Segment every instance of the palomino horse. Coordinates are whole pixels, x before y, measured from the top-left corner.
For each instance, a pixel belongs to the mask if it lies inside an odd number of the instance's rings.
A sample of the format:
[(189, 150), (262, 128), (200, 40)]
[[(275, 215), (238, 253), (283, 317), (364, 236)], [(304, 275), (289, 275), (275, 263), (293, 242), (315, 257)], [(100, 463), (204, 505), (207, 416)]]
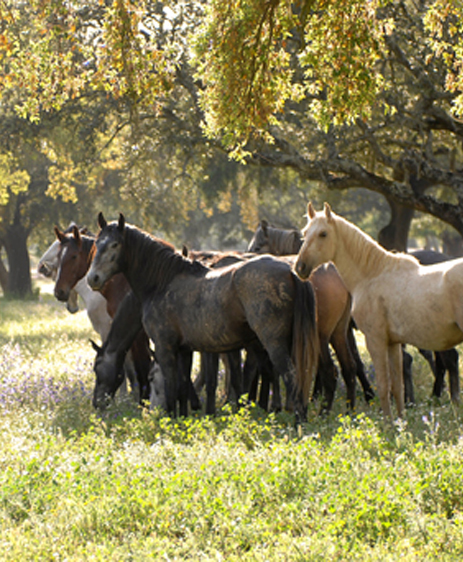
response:
[(353, 298), (352, 313), (358, 327), (365, 334), (366, 344), (374, 364), (380, 401), (384, 415), (391, 417), (390, 393), (394, 396), (399, 416), (403, 416), (404, 398), (401, 344), (411, 344), (419, 348), (439, 351), (448, 349), (463, 341), (463, 301), (458, 296), (463, 288), (463, 259), (453, 260), (433, 265), (423, 266), (413, 256), (386, 251), (370, 237), (353, 224), (332, 212), (327, 203), (323, 211), (316, 213), (310, 202), (308, 208), (308, 223), (304, 231), (304, 240), (295, 267), (297, 273), (304, 279), (321, 263), (333, 261)]
[[(435, 379), (432, 392), (432, 396), (440, 398), (444, 387), (445, 374), (448, 370), (450, 396), (452, 400), (456, 405), (459, 401), (460, 390), (459, 375), (459, 356), (458, 352), (454, 347), (448, 350), (432, 352), (420, 349), (420, 352), (428, 362), (433, 372)], [(451, 260), (452, 258), (445, 254), (431, 250), (422, 249), (410, 252), (412, 256), (416, 257), (422, 265), (430, 265)]]
[[(83, 281), (86, 283), (86, 276), (93, 254), (95, 237), (81, 234), (78, 228), (74, 226), (69, 233), (62, 232), (55, 226), (55, 233), (60, 246), (59, 255), (59, 265), (56, 277), (54, 293), (58, 300), (66, 301), (70, 293), (75, 286)], [(133, 385), (137, 383), (139, 387), (139, 399), (140, 403), (149, 398), (149, 389), (148, 376), (151, 360), (148, 338), (140, 326), (132, 339), (128, 348), (124, 350), (121, 362), (118, 383), (117, 388), (124, 381), (124, 360), (128, 349), (132, 350), (125, 364), (125, 369)], [(115, 315), (121, 302), (130, 291), (130, 287), (124, 276), (120, 274), (111, 279), (102, 289), (101, 294), (105, 300), (107, 312), (112, 319)], [(112, 328), (112, 323), (103, 341), (105, 345)]]
[(176, 413), (177, 380), (177, 360), (180, 354), (195, 351), (221, 353), (254, 345), (259, 340), (268, 353), (276, 372), (284, 378), (288, 387), (295, 387), (294, 402), (297, 421), (306, 418), (305, 406), (318, 358), (318, 337), (316, 328), (315, 301), (311, 285), (300, 281), (287, 264), (269, 257), (261, 257), (215, 270), (208, 268), (183, 256), (168, 243), (152, 236), (132, 225), (126, 224), (122, 213), (118, 220), (108, 224), (100, 212), (98, 219), (101, 230), (96, 241), (96, 254), (87, 276), (90, 287), (99, 289), (116, 273), (123, 271), (143, 308), (143, 325), (156, 346), (156, 355), (165, 379), (167, 412)]
[[(296, 229), (282, 229), (269, 225), (267, 221), (261, 220), (248, 247), (248, 252), (267, 253), (283, 256), (287, 254), (297, 254), (302, 246), (302, 233)], [(458, 352), (454, 349), (434, 353), (420, 348), (420, 352), (428, 362), (435, 378), (432, 392), (433, 396), (440, 397), (443, 392), (445, 371), (449, 371), (450, 391), (452, 399), (457, 404), (459, 400), (459, 383)], [(364, 367), (359, 355), (352, 327), (350, 326), (347, 333), (349, 339), (352, 343), (352, 352), (356, 358), (357, 368), (357, 375), (362, 385), (367, 402), (374, 394), (365, 375)], [(407, 403), (414, 404), (414, 394), (411, 368), (412, 358), (404, 349), (403, 366), (405, 398)], [(427, 250), (418, 250), (410, 253), (424, 265), (428, 265), (449, 260), (450, 257), (440, 253)]]
[[(360, 379), (366, 401), (369, 402), (374, 396), (373, 390), (366, 376), (363, 364), (356, 343), (351, 320), (351, 298), (335, 267), (331, 263), (318, 268), (312, 272), (309, 279), (314, 287), (317, 303), (317, 314), (321, 353), (320, 362), (314, 390), (314, 396), (318, 395), (323, 385), (325, 392), (325, 402), (323, 409), (329, 411), (333, 402), (336, 383), (336, 369), (330, 354), (329, 343), (333, 347), (340, 364), (343, 377), (346, 383), (348, 405), (353, 408), (355, 404), (355, 375)], [(262, 219), (248, 247), (248, 252), (269, 253), (284, 257), (294, 263), (297, 254), (302, 244), (302, 233), (296, 229), (282, 229), (270, 226), (266, 221)]]

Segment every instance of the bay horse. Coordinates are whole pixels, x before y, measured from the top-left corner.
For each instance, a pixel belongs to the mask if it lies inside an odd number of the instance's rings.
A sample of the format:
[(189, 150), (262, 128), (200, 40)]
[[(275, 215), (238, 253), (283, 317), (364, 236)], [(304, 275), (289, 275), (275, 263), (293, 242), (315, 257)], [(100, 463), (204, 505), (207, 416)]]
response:
[(409, 255), (387, 251), (355, 225), (333, 212), (326, 202), (323, 210), (317, 213), (310, 202), (307, 207), (308, 222), (303, 232), (304, 240), (294, 269), (302, 279), (308, 278), (312, 270), (322, 263), (333, 261), (353, 299), (352, 313), (357, 326), (365, 335), (366, 344), (374, 365), (381, 407), (384, 415), (392, 418), (390, 399), (391, 392), (395, 400), (398, 414), (403, 417), (404, 403), (404, 392), (402, 366), (402, 344), (411, 344), (421, 349), (440, 351), (449, 349), (463, 341), (463, 299), (459, 297), (463, 290), (463, 258), (431, 265), (421, 265), (417, 259)]
[[(60, 247), (59, 252), (59, 263), (55, 281), (54, 294), (58, 300), (66, 301), (70, 293), (77, 284), (83, 282), (87, 284), (86, 275), (90, 265), (93, 254), (95, 238), (94, 236), (81, 233), (75, 224), (67, 233), (61, 231), (56, 226), (54, 230)], [(119, 369), (116, 390), (125, 379), (124, 372), (128, 375), (133, 387), (138, 386), (140, 404), (149, 399), (149, 387), (148, 376), (151, 360), (148, 338), (140, 325), (135, 332), (128, 348), (123, 350), (123, 355), (119, 356), (117, 367)], [(101, 292), (91, 291), (105, 300), (107, 313), (112, 320), (115, 316), (120, 304), (130, 291), (130, 286), (123, 275), (119, 274), (113, 278), (102, 288)], [(112, 321), (103, 341), (103, 348), (93, 344), (94, 349), (103, 349), (112, 328)], [(125, 362), (126, 354), (130, 348), (130, 353)]]
[[(92, 290), (89, 286), (85, 277), (83, 277), (74, 284), (73, 288), (69, 290), (66, 302), (67, 310), (71, 313), (75, 313), (79, 310), (78, 301), (78, 296), (82, 297), (88, 317), (94, 329), (99, 335), (103, 343), (109, 332), (111, 321), (111, 317), (108, 312), (107, 307), (107, 301), (101, 293)], [(56, 281), (56, 277), (59, 269), (61, 244), (59, 240), (55, 239), (39, 260), (38, 267), (38, 272), (43, 275)], [(76, 225), (72, 222), (69, 227), (62, 232), (68, 235)], [(80, 234), (86, 232), (85, 230), (79, 229)]]
[[(317, 302), (317, 314), (321, 353), (319, 367), (316, 378), (314, 390), (314, 397), (318, 396), (323, 386), (325, 393), (325, 403), (321, 409), (325, 411), (330, 411), (336, 386), (336, 368), (330, 355), (329, 344), (333, 347), (341, 367), (341, 372), (346, 384), (348, 407), (353, 408), (355, 404), (355, 376), (361, 383), (366, 401), (369, 402), (374, 396), (374, 392), (366, 376), (363, 363), (360, 357), (353, 330), (351, 319), (351, 298), (335, 267), (331, 264), (325, 264), (312, 272), (309, 279), (314, 288)], [(281, 229), (269, 225), (267, 221), (262, 220), (248, 246), (247, 251), (261, 254), (270, 253), (290, 260), (293, 266), (297, 254), (302, 244), (302, 233), (296, 229)]]
[(107, 223), (101, 211), (98, 216), (100, 231), (95, 242), (96, 253), (87, 276), (90, 286), (98, 291), (114, 274), (121, 272), (125, 274), (135, 295), (142, 304), (142, 320), (146, 331), (155, 344), (157, 358), (164, 376), (167, 411), (175, 415), (178, 382), (177, 375), (177, 363), (179, 355), (193, 350), (220, 353), (242, 348), (260, 342), (268, 353), (276, 372), (284, 378), (288, 388), (294, 388), (293, 400), (297, 422), (306, 420), (306, 406), (313, 373), (317, 366), (319, 345), (316, 327), (315, 299), (311, 285), (300, 281), (288, 265), (269, 256), (263, 256), (215, 270), (186, 258), (170, 244), (145, 232), (133, 225), (126, 224), (124, 216), (120, 213), (119, 220)]

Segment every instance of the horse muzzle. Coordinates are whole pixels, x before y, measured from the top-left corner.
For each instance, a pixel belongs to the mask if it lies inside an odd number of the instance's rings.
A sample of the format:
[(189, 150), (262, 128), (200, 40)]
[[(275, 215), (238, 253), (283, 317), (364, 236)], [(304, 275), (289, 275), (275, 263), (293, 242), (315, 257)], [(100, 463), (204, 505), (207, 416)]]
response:
[(299, 277), (304, 280), (308, 278), (309, 277), (311, 273), (313, 268), (305, 262), (300, 259), (299, 258), (296, 262), (294, 269)]
[(102, 289), (104, 285), (104, 283), (101, 276), (97, 273), (90, 271), (87, 275), (87, 281), (89, 285), (92, 289), (97, 291)]
[(113, 397), (107, 392), (103, 389), (99, 389), (95, 388), (93, 399), (93, 404), (94, 408), (98, 410), (103, 411), (107, 409), (111, 402)]
[(69, 291), (63, 290), (65, 289), (57, 288), (55, 286), (54, 294), (56, 298), (60, 301), (64, 302), (68, 301), (69, 295)]

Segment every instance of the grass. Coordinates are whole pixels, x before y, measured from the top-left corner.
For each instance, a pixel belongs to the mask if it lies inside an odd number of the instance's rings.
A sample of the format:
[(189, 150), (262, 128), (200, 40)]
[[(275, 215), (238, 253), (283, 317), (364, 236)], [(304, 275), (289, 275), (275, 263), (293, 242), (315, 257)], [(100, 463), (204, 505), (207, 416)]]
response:
[(200, 415), (174, 420), (139, 409), (130, 399), (120, 400), (101, 418), (91, 407), (93, 352), (87, 340), (93, 335), (84, 311), (72, 316), (47, 293), (36, 302), (19, 303), (0, 300), (0, 561), (77, 561), (212, 560), (293, 561), (320, 560), (462, 560), (463, 554), (463, 445), (460, 409), (452, 408), (447, 396), (438, 403), (429, 399), (432, 381), (426, 364), (414, 354), (414, 375), (418, 405), (407, 412), (406, 419), (392, 427), (379, 416), (377, 404), (368, 409), (359, 394), (356, 416), (344, 416), (344, 390), (340, 385), (333, 413), (324, 418), (317, 417), (315, 405), (310, 407), (308, 424), (296, 432), (289, 414), (267, 415), (252, 405), (235, 413), (225, 406), (214, 419)]

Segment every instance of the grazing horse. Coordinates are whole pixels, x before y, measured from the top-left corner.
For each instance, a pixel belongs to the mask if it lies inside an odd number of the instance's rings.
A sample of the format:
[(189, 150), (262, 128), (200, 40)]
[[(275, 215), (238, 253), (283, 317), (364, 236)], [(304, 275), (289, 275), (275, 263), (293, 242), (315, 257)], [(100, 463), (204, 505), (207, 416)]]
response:
[[(59, 265), (56, 277), (54, 293), (58, 300), (66, 301), (71, 291), (78, 283), (87, 282), (85, 277), (90, 265), (93, 256), (95, 237), (82, 234), (75, 225), (68, 234), (61, 231), (55, 226), (55, 233), (60, 246), (59, 255)], [(131, 352), (125, 364), (125, 370), (131, 380), (132, 386), (138, 385), (140, 404), (149, 398), (149, 388), (148, 375), (151, 361), (149, 343), (146, 333), (140, 327), (135, 332), (129, 346), (124, 350), (120, 366), (118, 362), (118, 380), (117, 389), (124, 380), (124, 359), (129, 348)], [(119, 274), (112, 279), (102, 288), (101, 293), (106, 303), (106, 308), (110, 318), (114, 318), (121, 302), (130, 291), (130, 286), (123, 275)], [(103, 342), (106, 342), (113, 327), (111, 323)], [(95, 348), (102, 349), (94, 344)]]
[[(329, 343), (333, 347), (341, 367), (341, 372), (346, 383), (348, 407), (354, 408), (355, 402), (355, 375), (360, 379), (366, 401), (369, 402), (374, 396), (374, 392), (366, 376), (363, 364), (356, 343), (351, 320), (351, 298), (335, 267), (330, 263), (314, 270), (309, 278), (314, 288), (317, 301), (317, 314), (321, 353), (319, 368), (317, 374), (314, 391), (314, 396), (318, 395), (323, 385), (325, 392), (325, 403), (322, 407), (324, 411), (329, 411), (333, 402), (336, 385), (336, 369), (330, 354)], [(248, 247), (248, 252), (269, 253), (288, 258), (293, 265), (302, 243), (302, 233), (295, 229), (288, 230), (276, 228), (268, 225), (266, 221), (262, 219)]]
[[(100, 212), (98, 222), (101, 229), (96, 241), (96, 254), (87, 276), (90, 287), (99, 290), (115, 273), (124, 272), (135, 295), (142, 304), (143, 325), (156, 346), (156, 355), (164, 376), (167, 410), (175, 415), (178, 383), (177, 364), (179, 355), (194, 351), (221, 353), (254, 345), (258, 341), (264, 346), (277, 373), (282, 376), (289, 388), (295, 388), (294, 399), (296, 421), (306, 419), (305, 408), (314, 370), (318, 360), (318, 337), (316, 328), (315, 301), (311, 285), (300, 281), (287, 264), (266, 256), (257, 258), (223, 268), (211, 269), (182, 255), (170, 244), (126, 223), (122, 213), (117, 221), (108, 224)], [(181, 414), (186, 415), (186, 407), (181, 404)]]
[(296, 272), (303, 278), (308, 278), (312, 270), (322, 263), (333, 261), (353, 298), (352, 314), (358, 327), (365, 335), (366, 344), (374, 364), (381, 407), (385, 416), (392, 417), (390, 394), (394, 396), (399, 416), (403, 416), (404, 394), (402, 367), (402, 344), (411, 344), (419, 348), (437, 351), (449, 349), (463, 341), (463, 258), (426, 266), (421, 265), (417, 259), (409, 255), (386, 251), (369, 236), (353, 224), (332, 212), (330, 206), (325, 203), (324, 211), (316, 213), (310, 202), (308, 206), (308, 223), (303, 232), (304, 239), (295, 267)]

